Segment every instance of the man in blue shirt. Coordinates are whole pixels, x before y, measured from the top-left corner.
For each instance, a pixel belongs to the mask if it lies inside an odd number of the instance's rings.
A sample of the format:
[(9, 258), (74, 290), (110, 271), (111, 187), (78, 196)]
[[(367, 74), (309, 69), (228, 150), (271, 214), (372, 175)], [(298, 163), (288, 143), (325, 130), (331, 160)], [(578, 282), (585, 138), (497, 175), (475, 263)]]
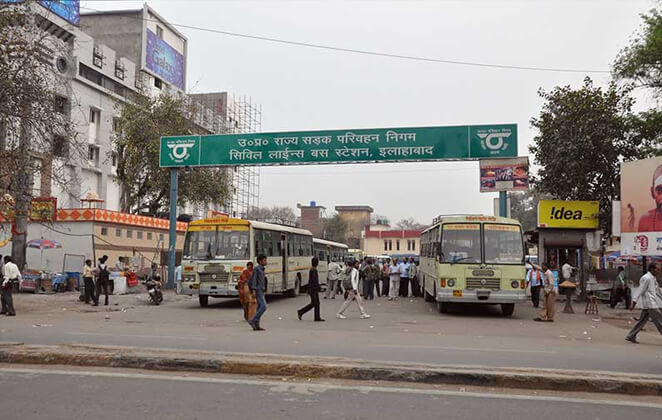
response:
[(249, 281), (249, 287), (258, 304), (256, 312), (253, 318), (249, 322), (254, 331), (263, 331), (266, 330), (260, 327), (260, 319), (266, 310), (267, 306), (265, 295), (267, 286), (265, 274), (265, 267), (267, 263), (267, 256), (260, 254), (257, 259), (258, 265), (254, 270), (250, 280)]
[(542, 283), (543, 274), (538, 266), (532, 265), (530, 269), (526, 272), (526, 282), (528, 287), (530, 284), (531, 298), (533, 307), (538, 308), (540, 300), (540, 290)]

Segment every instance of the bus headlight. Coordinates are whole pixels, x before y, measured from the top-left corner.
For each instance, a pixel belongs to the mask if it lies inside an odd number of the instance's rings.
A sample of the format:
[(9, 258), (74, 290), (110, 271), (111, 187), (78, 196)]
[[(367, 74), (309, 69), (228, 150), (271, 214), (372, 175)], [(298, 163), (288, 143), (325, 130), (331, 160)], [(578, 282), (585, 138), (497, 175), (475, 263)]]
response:
[(455, 285), (455, 280), (453, 279), (448, 279), (447, 283), (448, 287), (454, 287)]
[(520, 282), (516, 280), (512, 280), (511, 283), (511, 287), (515, 289), (515, 288), (519, 288), (520, 286)]
[(195, 282), (195, 276), (184, 276), (183, 279), (184, 282)]

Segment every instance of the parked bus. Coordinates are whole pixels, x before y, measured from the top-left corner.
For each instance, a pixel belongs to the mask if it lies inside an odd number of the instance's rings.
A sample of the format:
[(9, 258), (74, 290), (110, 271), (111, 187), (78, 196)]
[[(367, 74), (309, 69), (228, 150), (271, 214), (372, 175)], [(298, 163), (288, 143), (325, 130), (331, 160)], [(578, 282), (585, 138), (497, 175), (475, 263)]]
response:
[(348, 257), (348, 246), (344, 244), (339, 243), (322, 239), (313, 238), (314, 256), (319, 259), (318, 272), (320, 283), (325, 284), (327, 277), (328, 265), (332, 259), (342, 264)]
[(308, 274), (313, 254), (313, 235), (307, 230), (267, 223), (219, 216), (215, 218), (194, 221), (189, 224), (185, 239), (182, 261), (182, 293), (190, 295), (198, 295), (201, 308), (207, 306), (209, 297), (238, 297), (237, 282), (248, 261), (252, 261), (257, 266), (257, 256), (263, 254), (267, 256), (267, 265), (265, 269), (268, 294), (284, 294), (295, 297), (308, 282)]
[(525, 260), (522, 230), (518, 221), (506, 218), (487, 216), (454, 215), (435, 218), (432, 226), (422, 232), (419, 274), (426, 301), (436, 301), (440, 312), (446, 313), (452, 303), (467, 303), (500, 304), (504, 316), (512, 315), (515, 303), (525, 300)]

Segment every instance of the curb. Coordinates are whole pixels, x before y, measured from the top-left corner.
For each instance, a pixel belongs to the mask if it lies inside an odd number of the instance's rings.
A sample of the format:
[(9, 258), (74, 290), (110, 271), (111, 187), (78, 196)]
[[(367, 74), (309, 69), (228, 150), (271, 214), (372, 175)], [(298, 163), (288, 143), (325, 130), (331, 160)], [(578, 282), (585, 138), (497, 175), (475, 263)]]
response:
[(574, 392), (611, 393), (662, 396), (662, 375), (640, 375), (605, 372), (539, 369), (493, 368), (474, 366), (450, 366), (385, 363), (337, 358), (287, 356), (266, 354), (256, 354), (246, 355), (205, 352), (104, 346), (70, 345), (48, 346), (26, 345), (19, 343), (0, 343), (0, 363), (25, 364), (66, 365), (143, 369), (162, 371), (190, 371), (214, 373), (290, 377), (403, 382), (546, 390)]

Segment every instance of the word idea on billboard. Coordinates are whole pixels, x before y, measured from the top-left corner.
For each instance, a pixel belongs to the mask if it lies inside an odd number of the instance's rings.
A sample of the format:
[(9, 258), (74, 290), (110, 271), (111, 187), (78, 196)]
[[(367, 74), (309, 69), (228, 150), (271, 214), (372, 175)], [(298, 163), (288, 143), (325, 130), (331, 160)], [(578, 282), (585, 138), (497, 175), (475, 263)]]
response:
[(527, 156), (508, 159), (490, 159), (480, 160), (480, 192), (517, 191), (529, 191), (529, 177), (528, 170), (529, 164)]
[(538, 206), (538, 226), (545, 228), (584, 229), (597, 229), (599, 226), (599, 202), (595, 201), (572, 201), (550, 200), (540, 200)]
[(203, 166), (243, 166), (336, 163), (362, 163), (409, 161), (431, 161), (501, 157), (515, 157), (517, 153), (517, 126), (513, 124), (496, 124), (492, 125), (432, 127), (412, 127), (334, 130), (299, 132), (254, 133), (195, 136), (161, 137), (160, 167)]
[(662, 255), (662, 156), (653, 158), (621, 163), (621, 251), (622, 255), (645, 256), (657, 256)]

